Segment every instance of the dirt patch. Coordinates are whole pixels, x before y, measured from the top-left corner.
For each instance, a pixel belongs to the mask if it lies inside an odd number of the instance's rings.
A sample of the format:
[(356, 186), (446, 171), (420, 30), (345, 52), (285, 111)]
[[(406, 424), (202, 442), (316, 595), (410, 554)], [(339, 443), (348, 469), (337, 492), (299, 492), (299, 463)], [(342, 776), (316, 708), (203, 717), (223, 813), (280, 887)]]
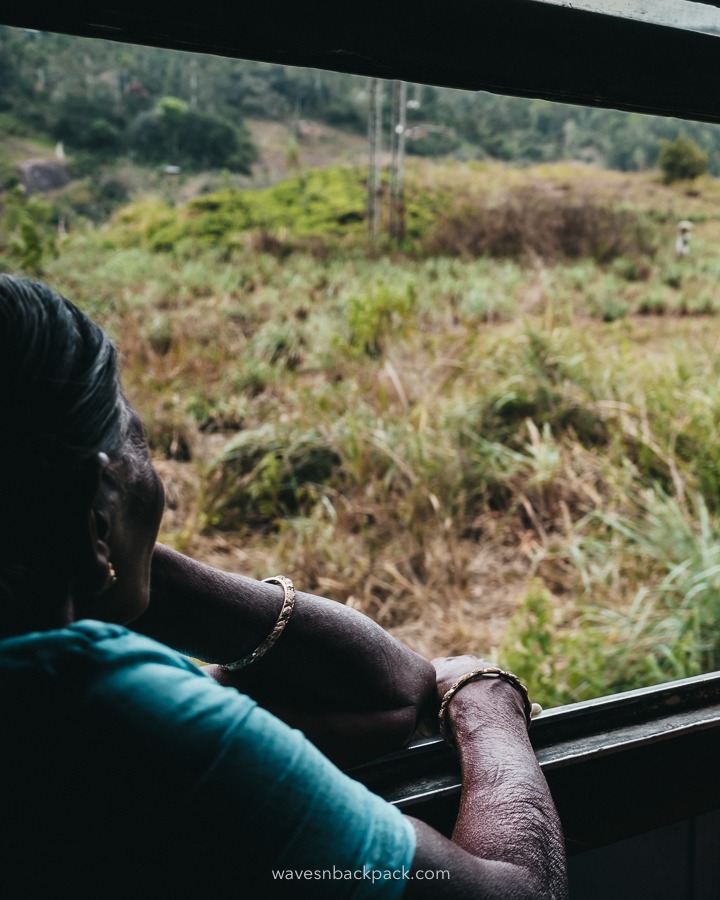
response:
[(253, 166), (253, 173), (248, 185), (258, 187), (271, 185), (303, 169), (316, 168), (338, 165), (367, 166), (367, 142), (364, 136), (343, 132), (324, 125), (303, 120), (289, 124), (259, 120), (246, 120), (259, 152), (259, 158)]

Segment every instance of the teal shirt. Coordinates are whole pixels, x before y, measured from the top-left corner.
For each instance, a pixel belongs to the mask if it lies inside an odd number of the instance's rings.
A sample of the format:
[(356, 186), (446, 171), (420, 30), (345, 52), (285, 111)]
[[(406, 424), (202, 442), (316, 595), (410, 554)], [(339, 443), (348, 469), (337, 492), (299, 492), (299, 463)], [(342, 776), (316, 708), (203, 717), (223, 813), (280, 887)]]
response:
[(0, 880), (5, 898), (54, 897), (65, 887), (74, 898), (209, 897), (218, 892), (222, 898), (269, 897), (401, 898), (415, 849), (415, 831), (397, 810), (342, 773), (302, 736), (257, 706), (250, 698), (216, 684), (178, 653), (118, 626), (86, 620), (64, 629), (0, 640), (0, 717), (4, 760), (0, 777), (3, 818), (13, 833), (3, 844)]

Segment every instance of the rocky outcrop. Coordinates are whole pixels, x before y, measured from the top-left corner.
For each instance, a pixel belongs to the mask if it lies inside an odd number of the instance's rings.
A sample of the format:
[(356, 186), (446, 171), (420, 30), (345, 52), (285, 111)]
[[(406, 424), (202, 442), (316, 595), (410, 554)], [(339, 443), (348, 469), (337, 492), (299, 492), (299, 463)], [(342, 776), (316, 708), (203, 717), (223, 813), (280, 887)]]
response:
[(58, 189), (66, 185), (70, 180), (64, 164), (58, 161), (38, 160), (29, 160), (19, 165), (19, 179), (27, 195)]

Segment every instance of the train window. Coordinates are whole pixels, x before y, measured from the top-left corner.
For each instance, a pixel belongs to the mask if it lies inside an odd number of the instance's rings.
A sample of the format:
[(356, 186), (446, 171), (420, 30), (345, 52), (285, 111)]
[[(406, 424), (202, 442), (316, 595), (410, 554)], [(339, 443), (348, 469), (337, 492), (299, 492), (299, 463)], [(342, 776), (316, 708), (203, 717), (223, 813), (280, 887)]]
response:
[(640, 0), (537, 0), (539, 2), (649, 23), (714, 35), (720, 34), (720, 10), (708, 3), (696, 2), (689, 0), (655, 0), (651, 4)]
[(720, 394), (718, 390), (720, 135), (717, 126), (314, 70), (2, 27), (0, 265), (43, 277), (93, 312), (117, 339), (124, 356), (126, 388), (140, 410), (168, 490), (165, 540), (218, 565), (256, 574), (288, 568), (305, 588), (357, 605), (427, 656), (467, 651), (496, 654), (523, 675), (546, 707), (720, 668), (716, 599), (720, 590)]

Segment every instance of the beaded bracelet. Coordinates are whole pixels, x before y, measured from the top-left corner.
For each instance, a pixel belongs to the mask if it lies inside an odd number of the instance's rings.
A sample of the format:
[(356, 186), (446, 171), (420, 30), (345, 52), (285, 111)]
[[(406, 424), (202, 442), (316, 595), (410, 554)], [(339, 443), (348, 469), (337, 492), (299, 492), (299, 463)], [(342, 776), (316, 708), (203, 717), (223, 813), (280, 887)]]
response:
[(441, 735), (449, 746), (455, 747), (456, 743), (451, 733), (447, 719), (449, 704), (454, 695), (466, 684), (475, 678), (499, 678), (511, 684), (520, 694), (523, 700), (524, 710), (528, 727), (530, 726), (532, 717), (543, 710), (539, 705), (531, 703), (527, 689), (517, 676), (498, 667), (483, 667), (464, 674), (452, 685), (444, 695), (441, 702), (439, 712), (439, 726)]
[(263, 579), (263, 583), (272, 583), (280, 585), (283, 589), (284, 594), (283, 603), (279, 616), (270, 634), (251, 653), (239, 660), (219, 666), (225, 671), (237, 671), (257, 661), (269, 651), (277, 641), (285, 628), (294, 609), (296, 592), (292, 581), (285, 576), (279, 575)]

